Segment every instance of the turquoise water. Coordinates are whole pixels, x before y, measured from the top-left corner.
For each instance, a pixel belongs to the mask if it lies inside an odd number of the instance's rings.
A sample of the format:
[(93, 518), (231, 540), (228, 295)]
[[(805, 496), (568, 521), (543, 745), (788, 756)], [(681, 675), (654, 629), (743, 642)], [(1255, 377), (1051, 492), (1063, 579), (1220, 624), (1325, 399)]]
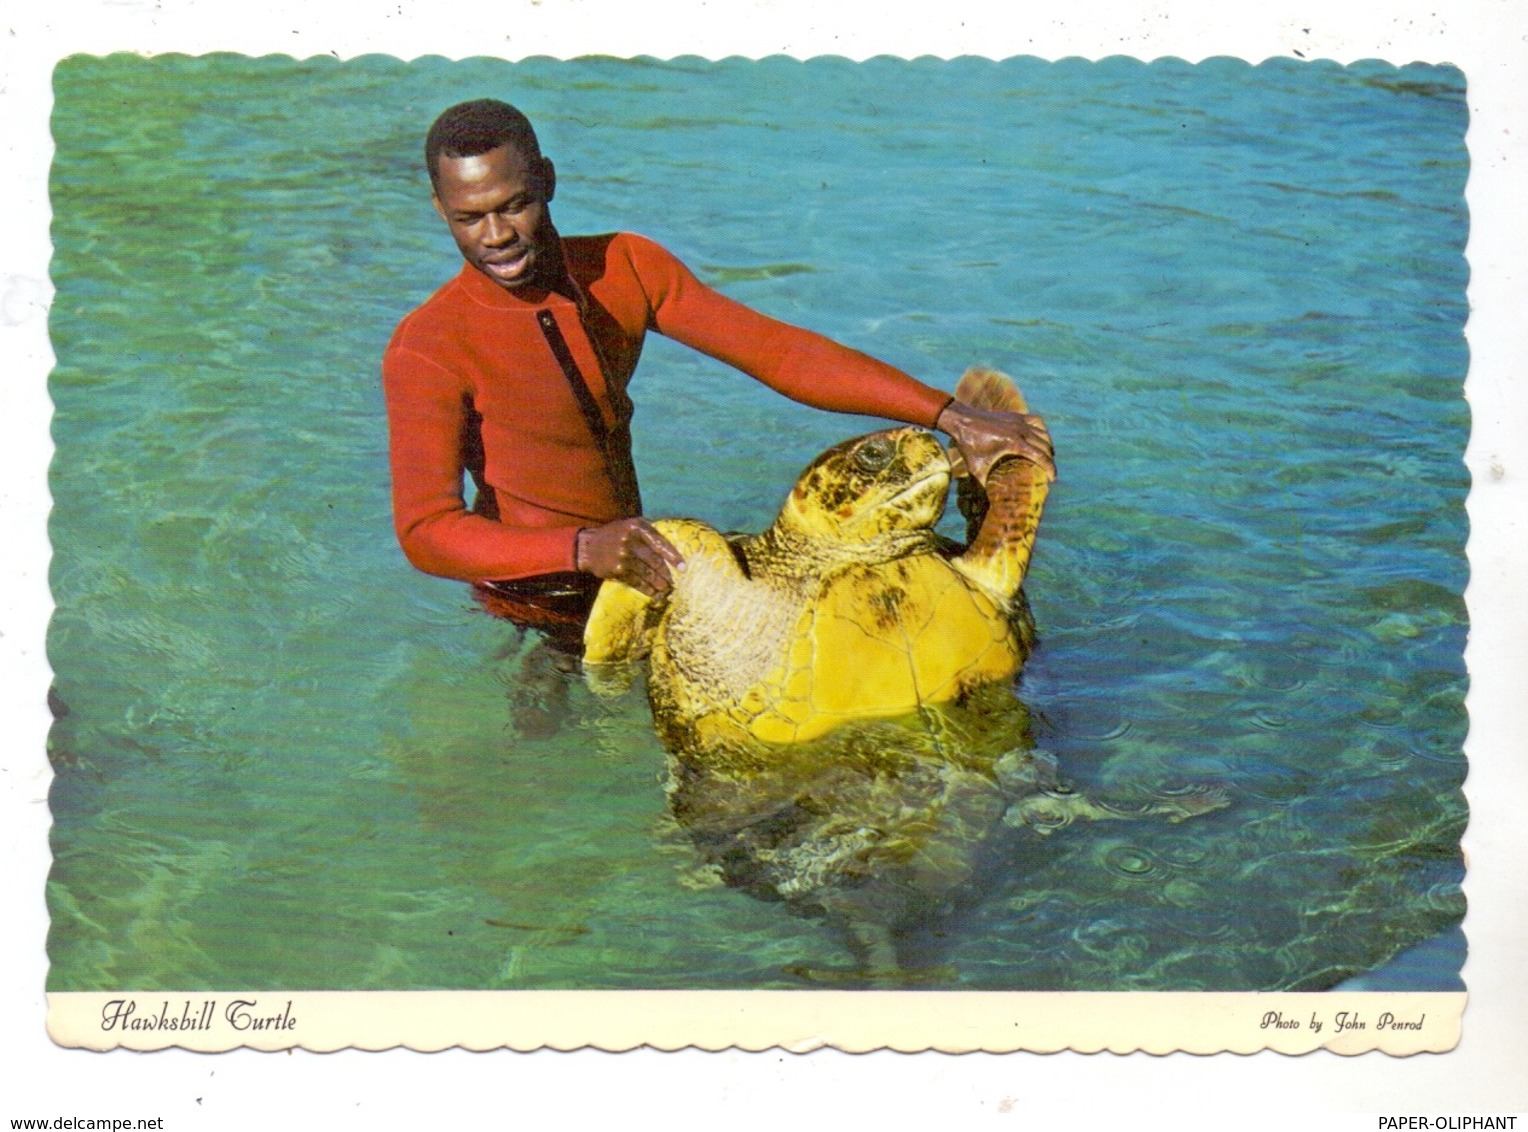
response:
[[(1028, 586), (1042, 642), (1019, 686), (1038, 743), (1088, 796), (1125, 799), (1200, 783), (1227, 791), (1230, 807), (1183, 823), (1077, 823), (1041, 841), (999, 825), (984, 842), (980, 884), (956, 912), (928, 928), (920, 986), (1002, 989), (1318, 989), (1447, 942), (1461, 918), (1465, 610), (1465, 106), (1460, 73), (1448, 67), (1233, 62), (848, 61), (302, 61), (221, 56), (64, 60), (54, 80), (55, 589), (51, 988), (796, 987), (854, 974), (850, 952), (833, 926), (707, 880), (667, 804), (665, 762), (639, 695), (607, 703), (574, 684), (559, 732), (528, 738), (522, 691), (530, 642), (474, 610), (462, 586), (411, 572), (391, 539), (378, 359), (394, 323), (457, 269), (457, 253), (428, 205), (419, 144), (432, 115), (462, 97), (506, 96), (530, 113), (561, 173), (555, 216), (565, 233), (634, 229), (657, 238), (734, 297), (862, 348), (945, 388), (972, 362), (1011, 372), (1052, 426), (1061, 466)], [(634, 381), (638, 462), (650, 511), (758, 530), (811, 456), (872, 423), (804, 410), (656, 336)], [(1388, 985), (1457, 988), (1457, 947), (1449, 961), (1392, 967)]]

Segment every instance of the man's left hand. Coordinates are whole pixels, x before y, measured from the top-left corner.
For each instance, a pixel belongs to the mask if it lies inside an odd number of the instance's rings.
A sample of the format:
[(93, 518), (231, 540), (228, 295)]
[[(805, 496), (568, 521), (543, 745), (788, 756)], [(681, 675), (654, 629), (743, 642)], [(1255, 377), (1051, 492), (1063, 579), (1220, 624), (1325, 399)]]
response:
[(955, 443), (964, 462), (964, 470), (957, 463), (955, 474), (971, 474), (983, 485), (993, 465), (1006, 456), (1015, 456), (1038, 464), (1050, 482), (1056, 479), (1053, 446), (1047, 427), (1041, 417), (1031, 414), (986, 410), (952, 401), (939, 416), (935, 427), (949, 435)]

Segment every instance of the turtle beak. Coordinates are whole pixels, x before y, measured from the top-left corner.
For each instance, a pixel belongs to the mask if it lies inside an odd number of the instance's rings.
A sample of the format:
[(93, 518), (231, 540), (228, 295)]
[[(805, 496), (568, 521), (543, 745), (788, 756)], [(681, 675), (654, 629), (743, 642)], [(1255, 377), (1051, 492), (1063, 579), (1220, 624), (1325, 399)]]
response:
[[(921, 430), (909, 438), (908, 446), (903, 449), (904, 457), (913, 468), (921, 468), (915, 479), (897, 497), (903, 498), (930, 490), (931, 481), (938, 480), (938, 489), (941, 501), (948, 487), (951, 476), (955, 474), (955, 463), (951, 456), (931, 433)], [(959, 467), (964, 468), (963, 459)]]
[[(895, 508), (913, 507), (909, 512), (914, 525), (932, 525), (942, 514), (950, 480), (949, 462), (942, 457), (936, 461), (931, 460), (921, 475), (909, 483), (888, 500), (888, 505)], [(919, 507), (927, 511), (927, 515), (916, 513)]]

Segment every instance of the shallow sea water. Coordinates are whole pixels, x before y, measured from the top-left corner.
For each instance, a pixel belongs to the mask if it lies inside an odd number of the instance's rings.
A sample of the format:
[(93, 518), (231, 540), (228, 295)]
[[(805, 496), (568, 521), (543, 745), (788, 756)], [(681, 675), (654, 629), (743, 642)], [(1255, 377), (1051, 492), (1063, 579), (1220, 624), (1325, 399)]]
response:
[[(606, 703), (574, 684), (559, 732), (527, 739), (522, 676), (530, 642), (475, 610), (463, 586), (413, 573), (391, 538), (378, 358), (395, 322), (456, 270), (457, 253), (430, 209), (418, 149), (431, 117), (451, 102), (492, 93), (526, 109), (560, 170), (556, 219), (563, 232), (643, 231), (735, 298), (824, 332), (947, 388), (969, 363), (1010, 372), (1053, 428), (1060, 465), (1028, 585), (1042, 642), (1018, 685), (1039, 744), (1090, 797), (1128, 798), (1200, 784), (1226, 790), (1230, 807), (1183, 823), (1077, 823), (1042, 840), (999, 828), (984, 845), (980, 885), (927, 935), (918, 986), (995, 989), (1323, 989), (1409, 954), (1383, 985), (1457, 989), (1465, 728), (1465, 174), (1463, 77), (1451, 67), (1204, 62), (548, 60), (249, 59), (225, 55), (66, 59), (54, 81), (54, 585), (51, 989), (794, 987), (857, 979), (846, 940), (830, 925), (697, 877), (695, 853), (668, 813), (664, 761), (639, 694)], [(635, 381), (637, 455), (649, 511), (759, 530), (811, 456), (874, 423), (802, 410), (711, 361), (654, 336)]]

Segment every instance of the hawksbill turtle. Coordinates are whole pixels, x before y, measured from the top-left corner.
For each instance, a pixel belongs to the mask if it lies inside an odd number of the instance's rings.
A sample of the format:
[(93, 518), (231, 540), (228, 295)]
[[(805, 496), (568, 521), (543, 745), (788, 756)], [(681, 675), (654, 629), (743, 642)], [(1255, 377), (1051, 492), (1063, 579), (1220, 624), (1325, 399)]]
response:
[[(1013, 695), (1013, 679), (1034, 646), (1033, 622), (1022, 589), (1049, 484), (1041, 468), (1017, 457), (999, 460), (983, 486), (962, 475), (957, 493), (970, 544), (963, 547), (934, 533), (957, 466), (929, 432), (903, 427), (849, 440), (825, 451), (804, 470), (769, 530), (730, 538), (696, 519), (657, 520), (656, 525), (687, 559), (666, 599), (653, 600), (618, 582), (604, 582), (586, 627), (584, 672), (599, 691), (620, 690), (636, 661), (648, 661), (648, 696), (658, 737), (670, 755), (667, 791), (672, 815), (700, 855), (696, 883), (724, 883), (840, 924), (867, 971), (898, 972), (906, 933), (939, 920), (981, 888), (983, 861), (1002, 854), (1004, 826), (1020, 837), (1044, 836), (1072, 822), (1162, 816), (1173, 822), (1225, 806), (1223, 792), (1194, 788), (1120, 806), (1094, 802), (1063, 784), (1049, 755), (1033, 748), (1027, 708)], [(963, 376), (955, 396), (977, 407), (1024, 411), (1024, 399), (1006, 376), (979, 368)]]
[[(604, 582), (585, 630), (585, 668), (597, 683), (611, 665), (648, 657), (649, 694), (660, 735), (671, 752), (742, 743), (789, 744), (815, 740), (848, 723), (898, 715), (961, 698), (978, 686), (1008, 679), (1021, 667), (1033, 644), (1032, 623), (1022, 589), (1048, 487), (1045, 471), (1026, 459), (1003, 458), (990, 473), (984, 490), (965, 480), (960, 497), (974, 536), (965, 549), (935, 534), (952, 475), (951, 459), (932, 433), (905, 426), (848, 440), (825, 451), (804, 470), (773, 525), (761, 534), (731, 539), (696, 519), (657, 520), (655, 525), (687, 559), (667, 599), (657, 602), (618, 582)], [(963, 376), (955, 397), (979, 407), (1025, 411), (1024, 400), (1008, 377), (977, 368)]]

